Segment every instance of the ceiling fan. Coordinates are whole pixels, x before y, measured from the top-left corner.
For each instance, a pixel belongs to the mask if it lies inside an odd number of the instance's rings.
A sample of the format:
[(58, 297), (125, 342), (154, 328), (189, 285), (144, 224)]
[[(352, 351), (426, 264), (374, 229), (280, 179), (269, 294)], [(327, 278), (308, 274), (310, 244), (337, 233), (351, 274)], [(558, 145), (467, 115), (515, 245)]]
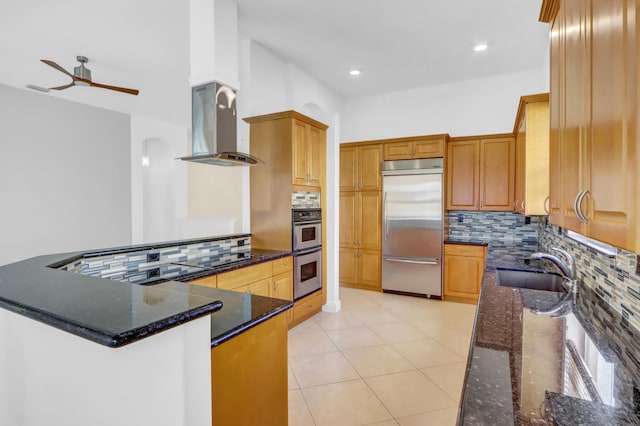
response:
[(71, 83), (63, 86), (48, 88), (51, 90), (63, 90), (75, 86), (88, 86), (112, 90), (134, 95), (138, 95), (139, 90), (101, 84), (92, 81), (90, 69), (86, 68), (85, 65), (88, 61), (88, 58), (84, 56), (77, 56), (76, 58), (80, 65), (74, 68), (73, 75), (56, 63), (50, 60), (41, 59), (42, 62), (56, 69), (72, 78)]

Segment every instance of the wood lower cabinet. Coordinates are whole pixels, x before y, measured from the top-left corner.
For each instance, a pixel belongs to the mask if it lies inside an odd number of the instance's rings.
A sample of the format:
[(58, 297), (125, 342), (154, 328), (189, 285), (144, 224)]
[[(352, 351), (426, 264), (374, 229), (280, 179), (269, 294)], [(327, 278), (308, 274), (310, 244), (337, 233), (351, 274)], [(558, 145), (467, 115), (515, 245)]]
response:
[(451, 138), (447, 146), (446, 169), (446, 202), (447, 210), (472, 210), (509, 211), (513, 210), (515, 187), (515, 139), (512, 134), (477, 137)]
[(340, 277), (339, 275), (340, 284), (349, 287), (381, 291), (381, 250), (370, 250), (347, 248), (340, 248), (339, 260), (340, 262)]
[(295, 302), (294, 307), (291, 311), (293, 315), (292, 320), (288, 326), (292, 327), (304, 321), (317, 313), (321, 310), (323, 303), (323, 296), (322, 291), (318, 291), (304, 298), (300, 299)]
[(282, 313), (211, 349), (212, 413), (212, 426), (241, 425), (253, 425), (276, 426), (286, 425), (288, 421), (288, 390), (287, 326), (286, 315)]
[(244, 292), (256, 295), (278, 298), (286, 300), (293, 300), (293, 260), (291, 256), (287, 256), (276, 260), (245, 267), (240, 269), (206, 277), (190, 281), (191, 284), (213, 287), (240, 292)]
[(477, 245), (445, 244), (444, 253), (444, 300), (456, 301), (466, 303), (477, 303), (483, 276), (486, 253), (486, 247)]

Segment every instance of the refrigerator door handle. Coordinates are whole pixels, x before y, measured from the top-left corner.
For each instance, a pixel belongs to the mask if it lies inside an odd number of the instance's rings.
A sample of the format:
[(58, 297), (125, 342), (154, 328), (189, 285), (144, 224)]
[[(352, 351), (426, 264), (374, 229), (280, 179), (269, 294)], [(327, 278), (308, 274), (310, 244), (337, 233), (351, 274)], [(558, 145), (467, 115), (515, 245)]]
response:
[(416, 260), (403, 259), (391, 258), (385, 258), (384, 261), (403, 263), (417, 264), (428, 265), (437, 265), (438, 263), (437, 261), (427, 260), (422, 261)]
[(384, 193), (383, 202), (383, 218), (385, 238), (386, 240), (388, 237), (388, 231), (387, 210), (387, 192)]

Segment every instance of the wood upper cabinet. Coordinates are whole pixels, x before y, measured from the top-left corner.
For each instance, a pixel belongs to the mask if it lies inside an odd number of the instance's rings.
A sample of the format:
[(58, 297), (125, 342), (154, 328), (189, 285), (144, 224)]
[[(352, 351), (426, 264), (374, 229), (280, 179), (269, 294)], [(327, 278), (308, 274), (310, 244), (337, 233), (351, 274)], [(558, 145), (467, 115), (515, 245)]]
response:
[(344, 191), (340, 193), (340, 246), (343, 247), (369, 249), (381, 249), (381, 193), (378, 191), (366, 191), (360, 192)]
[(293, 146), (292, 183), (296, 185), (317, 187), (321, 186), (323, 165), (324, 152), (325, 130), (321, 129), (299, 120), (294, 120), (293, 125)]
[(513, 209), (515, 178), (515, 139), (510, 135), (498, 135), (494, 137), (480, 139), (460, 138), (452, 139), (448, 144), (447, 150), (446, 175), (447, 198), (446, 203), (448, 210), (478, 210), (509, 211)]
[(397, 160), (416, 159), (444, 157), (445, 142), (449, 135), (434, 135), (434, 136), (418, 138), (414, 139), (406, 138), (385, 142), (384, 147), (384, 160)]
[(529, 215), (546, 215), (546, 203), (549, 190), (549, 94), (540, 94), (521, 97), (514, 127), (516, 160), (515, 193), (514, 210)]
[(340, 150), (340, 191), (359, 191), (380, 190), (382, 185), (381, 172), (381, 166), (383, 149), (382, 144), (357, 145), (353, 144), (342, 144)]
[(486, 247), (473, 245), (445, 244), (444, 251), (444, 278), (443, 295), (445, 300), (449, 300), (468, 303), (477, 303), (483, 276), (486, 252)]
[[(325, 203), (325, 161), (326, 125), (295, 111), (285, 111), (271, 114), (245, 118), (243, 120), (250, 124), (250, 153), (265, 162), (250, 168), (250, 202), (252, 247), (256, 248), (292, 251), (291, 224), (292, 191), (319, 192), (321, 205)], [(323, 222), (323, 230), (327, 228)]]
[(551, 27), (551, 72), (550, 76), (551, 98), (551, 223), (570, 229), (595, 239), (636, 252), (640, 252), (640, 225), (637, 219), (640, 210), (638, 188), (640, 155), (638, 136), (638, 93), (639, 73), (637, 52), (639, 36), (634, 18), (638, 17), (638, 2), (631, 0), (613, 0), (604, 2), (593, 0), (566, 0), (561, 2)]

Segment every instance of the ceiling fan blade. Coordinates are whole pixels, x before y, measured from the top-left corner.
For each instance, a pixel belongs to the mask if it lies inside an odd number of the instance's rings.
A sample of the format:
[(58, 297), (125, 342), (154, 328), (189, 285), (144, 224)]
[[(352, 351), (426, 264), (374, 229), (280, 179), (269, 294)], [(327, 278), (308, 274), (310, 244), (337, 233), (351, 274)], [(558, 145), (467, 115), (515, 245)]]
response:
[(42, 62), (50, 66), (67, 75), (73, 79), (75, 79), (75, 76), (70, 73), (55, 62), (49, 60), (41, 59), (41, 63)]
[(73, 81), (72, 83), (62, 86), (54, 87), (48, 89), (50, 90), (62, 90), (75, 86), (75, 84)]
[(138, 95), (139, 91), (135, 89), (130, 89), (121, 87), (111, 86), (93, 82), (89, 82), (90, 86), (95, 87), (107, 89), (117, 91), (134, 95)]

